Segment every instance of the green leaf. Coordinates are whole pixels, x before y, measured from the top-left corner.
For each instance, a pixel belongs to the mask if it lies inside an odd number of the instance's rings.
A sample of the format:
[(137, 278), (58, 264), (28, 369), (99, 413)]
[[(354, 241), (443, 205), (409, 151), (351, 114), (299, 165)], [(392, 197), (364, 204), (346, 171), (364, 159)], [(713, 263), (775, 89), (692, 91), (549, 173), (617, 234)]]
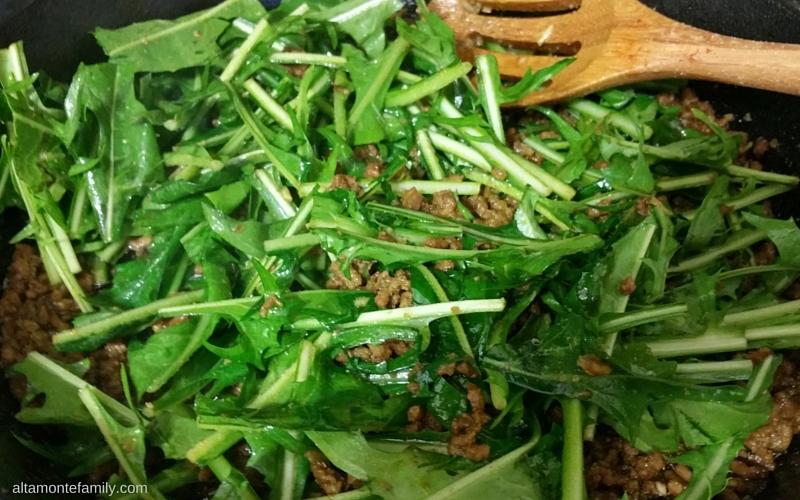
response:
[(744, 212), (743, 215), (746, 221), (758, 229), (764, 231), (777, 248), (780, 256), (780, 260), (781, 264), (792, 266), (800, 265), (800, 230), (793, 219), (781, 220), (771, 219)]
[(349, 0), (311, 15), (309, 17), (316, 20), (325, 20), (336, 24), (340, 30), (349, 35), (357, 42), (370, 58), (378, 58), (385, 48), (385, 34), (384, 25), (391, 16), (403, 8), (403, 3), (399, 0)]
[(153, 127), (141, 119), (145, 111), (144, 106), (135, 98), (134, 73), (128, 68), (107, 63), (90, 66), (80, 65), (72, 86), (79, 86), (79, 105), (70, 111), (68, 120), (80, 120), (89, 110), (94, 114), (99, 124), (98, 138), (100, 163), (84, 174), (87, 182), (89, 199), (95, 212), (103, 240), (109, 242), (119, 240), (123, 222), (127, 217), (130, 206), (134, 198), (143, 194), (148, 187), (163, 178), (161, 158)]
[(185, 232), (185, 227), (174, 227), (163, 232), (156, 234), (151, 245), (147, 248), (147, 255), (116, 266), (111, 289), (101, 294), (97, 300), (102, 301), (108, 300), (119, 307), (130, 309), (143, 306), (157, 299), (163, 278), (176, 252), (180, 247), (180, 241)]
[[(91, 388), (85, 387), (78, 391), (78, 397), (92, 417), (131, 483), (139, 485), (147, 485), (147, 478), (144, 468), (145, 444), (145, 435), (143, 425), (138, 422), (131, 426), (122, 425), (109, 414), (101, 404)], [(147, 493), (142, 494), (143, 498), (149, 500), (164, 499), (163, 495), (151, 485), (147, 486)]]
[(687, 488), (675, 500), (711, 500), (715, 495), (723, 490), (727, 483), (730, 464), (744, 447), (744, 440), (747, 434), (739, 434), (719, 443), (703, 447), (697, 450), (692, 450), (671, 458), (672, 461), (688, 466), (693, 470), (693, 476)]
[(184, 405), (178, 405), (168, 410), (159, 412), (148, 427), (148, 437), (152, 443), (161, 448), (166, 458), (180, 460), (186, 458), (186, 453), (198, 443), (211, 435), (214, 432), (198, 428), (195, 417)]
[(430, 72), (440, 71), (458, 60), (455, 51), (455, 39), (452, 29), (433, 13), (422, 13), (418, 22), (412, 27), (401, 17), (397, 18), (396, 25), (398, 34), (413, 46), (412, 53), (415, 60), (415, 65), (420, 69)]
[(240, 17), (253, 21), (258, 20), (267, 13), (257, 0), (228, 0), (212, 8), (182, 17), (173, 21), (155, 20), (134, 24), (115, 30), (107, 30), (100, 28), (94, 31), (95, 38), (114, 64), (128, 64), (135, 72), (147, 72), (176, 71), (183, 68), (207, 64), (219, 54), (220, 50), (216, 41), (230, 24), (229, 20)]
[(720, 209), (728, 197), (729, 178), (725, 176), (719, 176), (712, 185), (692, 220), (686, 237), (683, 244), (684, 248), (688, 251), (697, 251), (708, 247), (713, 237), (725, 228), (725, 222)]
[[(91, 391), (115, 417), (126, 423), (139, 422), (130, 409), (92, 386), (58, 363), (36, 352), (31, 352), (24, 361), (11, 366), (11, 372), (25, 375), (30, 390), (24, 399), (23, 405), (16, 418), (24, 423), (41, 424), (47, 423), (70, 424), (83, 426), (92, 425), (94, 421), (78, 397), (78, 390), (85, 389)], [(37, 407), (28, 406), (35, 396), (41, 394), (45, 396), (44, 403)]]
[(397, 38), (376, 60), (371, 61), (364, 57), (361, 52), (349, 46), (345, 46), (342, 53), (348, 58), (345, 67), (349, 73), (354, 85), (356, 97), (348, 118), (349, 133), (352, 133), (354, 145), (372, 144), (381, 141), (385, 136), (381, 114), (385, 97), (409, 47), (408, 42), (401, 38)]
[(269, 239), (269, 226), (254, 220), (239, 221), (228, 217), (223, 213), (204, 204), (203, 208), (206, 219), (212, 231), (221, 239), (242, 252), (249, 257), (264, 258), (266, 254), (263, 243)]
[(442, 468), (448, 457), (423, 451), (410, 447), (399, 453), (383, 452), (371, 447), (361, 434), (307, 431), (307, 435), (334, 465), (366, 483), (365, 489), (385, 500), (423, 499), (434, 500), (463, 500), (475, 498), (502, 498), (510, 500), (541, 499), (538, 488), (532, 481), (527, 465), (519, 460), (533, 445), (526, 445), (471, 473), (459, 472), (451, 475)]

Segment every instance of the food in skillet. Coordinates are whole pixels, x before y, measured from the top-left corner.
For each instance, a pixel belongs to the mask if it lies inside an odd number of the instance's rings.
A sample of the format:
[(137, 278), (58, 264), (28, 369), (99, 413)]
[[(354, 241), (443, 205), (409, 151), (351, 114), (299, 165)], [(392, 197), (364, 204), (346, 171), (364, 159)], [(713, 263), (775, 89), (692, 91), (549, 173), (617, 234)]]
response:
[(2, 360), (22, 406), (17, 419), (27, 424), (60, 424), (56, 443), (19, 434), (26, 446), (97, 481), (148, 486), (143, 498), (232, 498), (537, 499), (594, 499), (710, 498), (723, 490), (729, 500), (747, 494), (798, 429), (793, 364), (774, 351), (799, 346), (800, 232), (793, 222), (772, 218), (768, 200), (795, 187), (798, 178), (762, 171), (756, 158), (777, 145), (727, 132), (727, 119), (671, 84), (609, 91), (554, 107), (503, 115), (499, 107), (543, 86), (569, 59), (511, 85), (501, 83), (491, 56), (478, 61), (477, 79), (471, 80), (472, 65), (457, 59), (451, 31), (420, 4), (417, 22), (404, 21), (397, 0), (287, 3), (267, 14), (256, 0), (230, 0), (212, 9), (173, 21), (153, 21), (95, 34), (111, 62), (80, 67), (68, 86), (28, 72), (20, 43), (0, 52), (5, 134), (0, 175), (0, 206), (26, 209), (31, 222), (12, 240), (18, 245), (0, 310), (3, 322)]

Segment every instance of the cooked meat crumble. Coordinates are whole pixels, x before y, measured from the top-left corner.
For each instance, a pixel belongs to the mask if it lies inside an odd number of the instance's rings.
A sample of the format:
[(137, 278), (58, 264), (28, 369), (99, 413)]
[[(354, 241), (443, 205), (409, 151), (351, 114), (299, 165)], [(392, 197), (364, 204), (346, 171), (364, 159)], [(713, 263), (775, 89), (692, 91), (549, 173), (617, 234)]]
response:
[(409, 423), (402, 431), (410, 433), (419, 432), (426, 430), (431, 430), (437, 432), (445, 431), (443, 425), (431, 414), (423, 407), (417, 405), (409, 408), (407, 412), (407, 416)]
[(353, 191), (356, 195), (360, 195), (362, 191), (355, 177), (343, 174), (337, 174), (333, 176), (327, 190), (330, 191), (337, 189), (344, 189)]
[(412, 188), (403, 192), (401, 196), (401, 205), (405, 208), (413, 210), (420, 211), (441, 217), (456, 218), (461, 218), (461, 214), (458, 209), (458, 201), (452, 191), (440, 191), (435, 193), (432, 197), (431, 203), (426, 198), (414, 188)]
[(380, 363), (401, 356), (414, 346), (414, 342), (409, 342), (390, 339), (381, 344), (368, 344), (351, 348), (346, 353), (340, 353), (336, 358), (337, 363), (346, 365), (348, 358), (358, 358), (366, 362), (373, 363)]
[[(122, 341), (111, 341), (105, 346), (90, 353), (56, 352), (52, 343), (52, 337), (55, 333), (71, 328), (71, 319), (81, 311), (63, 286), (54, 287), (50, 285), (38, 251), (30, 245), (21, 244), (16, 246), (7, 277), (7, 286), (0, 302), (0, 323), (2, 327), (2, 346), (0, 350), (0, 363), (4, 369), (24, 360), (29, 352), (40, 352), (55, 360), (67, 363), (75, 363), (86, 357), (90, 358), (90, 366), (85, 379), (113, 397), (121, 400), (124, 396), (120, 379), (120, 365), (127, 362), (127, 347)], [(19, 398), (23, 397), (27, 388), (23, 375), (15, 375), (11, 382), (12, 393)], [(82, 274), (79, 278), (80, 286), (87, 292), (92, 290), (93, 283), (90, 275)]]
[(485, 424), (489, 422), (490, 418), (484, 411), (484, 398), (481, 390), (477, 385), (471, 383), (467, 385), (467, 398), (472, 409), (472, 413), (466, 413), (454, 419), (451, 426), (451, 435), (447, 453), (454, 456), (461, 456), (476, 462), (485, 460), (491, 451), (489, 445), (476, 443), (476, 439)]
[(476, 216), (475, 223), (491, 227), (498, 227), (505, 226), (513, 220), (515, 211), (518, 205), (518, 200), (509, 196), (505, 197), (501, 197), (498, 192), (491, 188), (487, 187), (483, 187), (480, 195), (471, 196), (464, 199), (463, 204)]
[(374, 262), (369, 261), (363, 261), (359, 259), (353, 259), (350, 266), (350, 278), (346, 277), (340, 268), (340, 262), (332, 262), (330, 268), (330, 276), (326, 283), (326, 289), (353, 290), (361, 289), (366, 283), (365, 275), (367, 275)]
[(366, 289), (372, 291), (375, 295), (375, 301), (378, 306), (382, 308), (396, 308), (409, 307), (413, 305), (413, 295), (411, 289), (410, 275), (408, 271), (404, 270), (398, 270), (392, 275), (387, 271), (381, 271), (372, 275), (366, 285)]
[[(616, 500), (626, 491), (630, 500), (673, 499), (681, 493), (691, 478), (692, 471), (683, 465), (671, 463), (664, 457), (654, 452), (649, 454), (642, 453), (609, 429), (601, 426), (594, 441), (586, 444), (586, 480), (590, 500)], [(745, 441), (745, 448), (731, 464), (731, 475), (726, 489), (717, 496), (717, 500), (747, 500), (763, 488), (765, 479), (774, 468), (776, 457), (787, 450), (795, 434), (800, 434), (800, 351), (785, 352), (786, 358), (778, 368), (770, 391), (773, 395), (774, 407), (768, 423), (763, 427), (751, 433)], [(750, 353), (749, 358), (754, 362), (758, 362), (772, 353), (769, 349), (762, 349)]]
[(320, 452), (316, 450), (311, 450), (304, 453), (305, 458), (309, 461), (311, 468), (311, 472), (316, 482), (325, 494), (329, 496), (360, 488), (363, 484), (361, 481), (333, 466), (327, 458)]

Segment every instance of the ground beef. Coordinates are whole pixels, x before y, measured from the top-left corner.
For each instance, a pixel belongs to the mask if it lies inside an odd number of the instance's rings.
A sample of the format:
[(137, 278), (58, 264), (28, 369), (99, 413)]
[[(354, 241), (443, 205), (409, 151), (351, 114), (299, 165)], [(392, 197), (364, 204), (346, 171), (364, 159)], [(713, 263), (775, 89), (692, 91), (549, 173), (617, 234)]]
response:
[(447, 236), (449, 237), (430, 237), (425, 240), (425, 246), (431, 248), (441, 249), (462, 250), (462, 242), (460, 238)]
[(613, 367), (602, 361), (597, 355), (591, 354), (589, 355), (584, 355), (579, 357), (577, 363), (580, 368), (589, 376), (605, 376), (610, 375)]
[(484, 398), (481, 390), (477, 385), (471, 383), (467, 385), (467, 398), (472, 409), (472, 413), (466, 413), (454, 419), (451, 426), (451, 435), (448, 447), (448, 453), (453, 456), (460, 456), (476, 462), (484, 460), (488, 457), (490, 450), (489, 445), (476, 443), (476, 439), (485, 424), (489, 422), (490, 418), (484, 411)]
[(264, 302), (260, 308), (260, 313), (261, 317), (266, 317), (269, 310), (275, 307), (283, 307), (283, 304), (277, 296), (276, 294), (272, 293)]
[(770, 241), (765, 241), (753, 247), (753, 251), (755, 263), (757, 266), (770, 265), (777, 259), (777, 250), (775, 245)]
[(442, 376), (452, 376), (457, 373), (464, 375), (470, 378), (476, 378), (479, 374), (471, 364), (465, 361), (457, 361), (459, 362), (450, 363), (440, 366), (437, 370), (437, 375)]
[(54, 350), (52, 343), (52, 334), (71, 328), (71, 320), (80, 310), (64, 287), (51, 287), (38, 253), (33, 247), (21, 243), (15, 249), (7, 277), (8, 284), (0, 303), (0, 323), (2, 323), (2, 344), (0, 360), (4, 369), (23, 360), (30, 351), (38, 351), (56, 360), (68, 363), (79, 361), (83, 356), (79, 353), (59, 353)]
[(164, 329), (169, 327), (176, 326), (189, 320), (191, 316), (185, 315), (168, 318), (163, 318), (156, 320), (150, 328), (153, 333), (156, 333)]
[(385, 231), (381, 231), (377, 236), (377, 239), (383, 241), (392, 243), (396, 243), (397, 241), (392, 235)]
[[(725, 500), (741, 500), (755, 495), (763, 486), (764, 480), (774, 468), (776, 458), (788, 449), (794, 435), (800, 433), (800, 350), (784, 353), (785, 358), (777, 370), (770, 390), (773, 394), (774, 406), (768, 424), (753, 433), (745, 440), (745, 447), (731, 465), (732, 476), (725, 491), (719, 496)], [(755, 364), (772, 353), (769, 349), (764, 348), (753, 352), (748, 356)]]
[(484, 186), (480, 195), (471, 196), (464, 199), (463, 204), (476, 216), (475, 223), (491, 227), (499, 227), (504, 226), (513, 220), (514, 214), (519, 201), (512, 197), (502, 197), (494, 189)]
[(630, 500), (652, 500), (677, 496), (686, 486), (691, 478), (692, 471), (683, 465), (670, 463), (658, 452), (642, 453), (605, 426), (598, 426), (598, 431), (593, 442), (586, 443), (586, 480), (589, 500), (617, 500), (622, 496), (623, 492), (627, 492)]
[(635, 207), (638, 214), (644, 217), (650, 216), (649, 201), (650, 198), (646, 197), (640, 197), (637, 201)]
[(382, 165), (377, 163), (372, 162), (367, 164), (365, 168), (364, 177), (369, 179), (373, 179), (378, 177), (382, 174), (384, 169)]
[(393, 276), (387, 271), (383, 271), (373, 274), (366, 285), (366, 289), (372, 291), (375, 295), (375, 301), (378, 306), (382, 308), (389, 308), (410, 307), (413, 303), (413, 295), (411, 290), (410, 275), (407, 270), (396, 270)]
[(630, 275), (620, 282), (619, 286), (619, 290), (622, 295), (630, 295), (635, 292), (636, 288), (636, 284), (634, 279)]
[(529, 146), (523, 142), (527, 135), (521, 133), (513, 127), (506, 130), (506, 142), (508, 146), (520, 155), (532, 162), (541, 165), (544, 159), (543, 157)]
[[(127, 350), (123, 341), (113, 340), (103, 347), (90, 353), (68, 353), (56, 352), (52, 343), (52, 336), (56, 333), (70, 328), (72, 318), (81, 311), (63, 286), (54, 287), (50, 285), (38, 252), (31, 245), (21, 244), (16, 246), (7, 277), (7, 286), (0, 302), (0, 323), (2, 327), (2, 346), (0, 350), (0, 364), (4, 369), (25, 359), (28, 353), (34, 351), (42, 353), (55, 360), (67, 363), (74, 363), (86, 357), (90, 358), (90, 367), (85, 377), (87, 381), (118, 400), (124, 398), (120, 378), (120, 365), (127, 362)], [(10, 380), (13, 394), (20, 398), (26, 393), (25, 376), (17, 375)], [(79, 282), (86, 293), (91, 291), (93, 284), (90, 275), (84, 274), (79, 277)]]
[(414, 188), (403, 192), (401, 196), (401, 203), (404, 208), (432, 214), (440, 217), (459, 218), (461, 217), (458, 207), (458, 202), (452, 191), (440, 191), (434, 194), (430, 203), (426, 198)]
[(354, 191), (356, 195), (360, 195), (362, 191), (355, 177), (343, 174), (337, 174), (333, 176), (333, 177), (327, 190), (330, 191), (337, 189), (345, 189), (349, 190)]
[(714, 108), (706, 101), (701, 101), (692, 89), (686, 88), (679, 95), (666, 93), (657, 95), (657, 98), (660, 104), (667, 107), (680, 106), (679, 117), (681, 124), (684, 128), (693, 129), (707, 135), (711, 135), (715, 133), (709, 126), (699, 119), (693, 114), (692, 109), (695, 108), (701, 111), (708, 116), (711, 120), (725, 130), (733, 119), (733, 115), (727, 114), (721, 117), (717, 117)]
[(434, 265), (434, 269), (443, 272), (447, 272), (455, 268), (455, 262), (451, 260), (441, 260)]
[(311, 471), (315, 481), (326, 495), (330, 496), (362, 487), (363, 483), (357, 479), (333, 466), (327, 458), (320, 452), (316, 450), (306, 451), (304, 455), (309, 462), (311, 467)]
[(127, 364), (127, 345), (122, 340), (116, 339), (109, 342), (103, 347), (90, 353), (90, 368), (85, 377), (88, 382), (94, 385), (104, 392), (115, 398), (120, 400), (124, 398), (124, 393), (122, 383), (120, 379), (120, 366)]
[[(631, 500), (653, 500), (657, 498), (672, 499), (681, 493), (691, 478), (691, 470), (683, 466), (670, 463), (659, 455), (642, 453), (606, 427), (600, 426), (595, 441), (586, 444), (586, 479), (590, 500), (616, 500), (626, 491)], [(773, 395), (774, 407), (768, 423), (760, 429), (753, 432), (745, 441), (745, 447), (731, 465), (731, 476), (725, 490), (717, 496), (717, 500), (743, 500), (751, 498), (763, 488), (764, 481), (774, 467), (776, 457), (787, 450), (794, 435), (800, 433), (800, 350), (784, 353), (785, 359), (777, 370), (770, 390)], [(755, 363), (760, 362), (773, 352), (765, 348), (749, 353), (747, 357)]]
[(383, 163), (383, 160), (380, 154), (379, 148), (374, 144), (367, 144), (369, 145), (358, 146), (353, 148), (353, 152), (356, 157), (361, 160), (366, 162), (370, 162)]
[[(297, 78), (302, 78), (308, 70), (309, 66), (304, 64), (287, 64), (282, 66), (288, 73)], [(293, 47), (286, 47), (283, 52), (306, 52), (301, 49)]]
[(228, 458), (232, 466), (241, 472), (247, 479), (250, 485), (260, 498), (266, 498), (269, 493), (269, 487), (265, 481), (264, 475), (254, 468), (248, 466), (247, 463), (252, 455), (252, 452), (248, 444), (244, 441), (240, 441), (224, 454)]
[(135, 256), (138, 258), (142, 257), (148, 253), (149, 249), (155, 239), (151, 236), (141, 236), (141, 237), (129, 239), (127, 245), (128, 250), (134, 252)]
[(330, 267), (330, 276), (326, 283), (326, 289), (352, 290), (362, 289), (366, 282), (369, 270), (373, 266), (373, 261), (363, 261), (359, 259), (353, 259), (350, 266), (350, 278), (347, 278), (340, 269), (340, 262), (333, 262)]
[(404, 427), (403, 431), (409, 433), (420, 432), (424, 430), (430, 430), (436, 432), (442, 432), (445, 430), (443, 426), (435, 416), (428, 412), (424, 407), (416, 405), (409, 408), (407, 412), (407, 416), (409, 423)]
[(456, 198), (452, 191), (439, 191), (434, 194), (430, 206), (424, 211), (441, 217), (458, 218), (461, 216), (458, 208), (458, 203)]
[(407, 270), (397, 270), (393, 275), (386, 271), (382, 271), (369, 275), (373, 262), (353, 259), (350, 268), (350, 278), (346, 277), (340, 268), (340, 262), (333, 262), (330, 267), (330, 276), (326, 283), (326, 289), (354, 290), (365, 289), (373, 292), (375, 296), (375, 303), (382, 308), (410, 307), (413, 303), (413, 295), (411, 290), (410, 275)]
[(390, 339), (381, 344), (376, 345), (368, 344), (351, 348), (346, 353), (341, 353), (336, 357), (336, 361), (342, 365), (346, 364), (348, 359), (354, 357), (370, 363), (380, 363), (401, 356), (414, 346), (414, 342), (409, 342)]

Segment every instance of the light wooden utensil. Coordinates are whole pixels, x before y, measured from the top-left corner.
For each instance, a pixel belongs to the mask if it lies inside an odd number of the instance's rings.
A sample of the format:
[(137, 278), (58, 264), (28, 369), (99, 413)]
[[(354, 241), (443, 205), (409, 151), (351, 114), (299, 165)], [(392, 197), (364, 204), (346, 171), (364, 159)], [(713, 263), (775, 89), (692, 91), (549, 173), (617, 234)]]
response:
[[(521, 77), (528, 68), (535, 70), (551, 65), (561, 57), (546, 54), (576, 52), (576, 60), (552, 80), (546, 89), (532, 93), (514, 105), (526, 105), (558, 101), (611, 87), (656, 79), (683, 78), (707, 80), (800, 95), (800, 45), (751, 41), (712, 33), (674, 21), (654, 11), (635, 0), (490, 0), (432, 0), (428, 6), (454, 30), (460, 57), (471, 61), (478, 54), (490, 52), (496, 54), (501, 75), (512, 79)], [(482, 46), (487, 42), (495, 42), (504, 46), (531, 50), (546, 55), (527, 55), (491, 52)], [(503, 10), (504, 16), (490, 15)], [(513, 11), (521, 14), (514, 18)]]

